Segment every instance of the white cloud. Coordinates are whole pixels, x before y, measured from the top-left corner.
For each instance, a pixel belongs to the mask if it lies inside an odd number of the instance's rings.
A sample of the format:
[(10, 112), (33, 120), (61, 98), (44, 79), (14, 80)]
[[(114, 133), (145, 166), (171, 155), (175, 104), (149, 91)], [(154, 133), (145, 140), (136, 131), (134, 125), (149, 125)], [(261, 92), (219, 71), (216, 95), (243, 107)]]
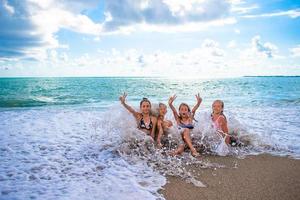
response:
[[(4, 32), (0, 33), (0, 37), (9, 35), (10, 39), (6, 39), (6, 45), (0, 48), (0, 56), (2, 59), (12, 57), (17, 57), (21, 59), (33, 58), (39, 60), (47, 59), (47, 50), (52, 49), (60, 48), (61, 46), (56, 36), (57, 32), (62, 29), (66, 29), (83, 34), (95, 36), (97, 42), (103, 35), (118, 34), (129, 34), (135, 31), (177, 32), (178, 31), (182, 32), (201, 31), (216, 26), (223, 26), (236, 23), (236, 19), (230, 16), (230, 6), (235, 3), (225, 0), (198, 0), (182, 1), (160, 0), (144, 0), (140, 1), (128, 0), (105, 1), (105, 20), (102, 22), (95, 22), (83, 12), (89, 9), (93, 9), (99, 4), (99, 0), (92, 0), (85, 2), (74, 0), (67, 1), (53, 0), (25, 0), (8, 4), (7, 0), (2, 0), (2, 9), (7, 14), (4, 18), (0, 18), (0, 26), (7, 27)], [(21, 42), (17, 44), (14, 42), (16, 38)]]
[(37, 32), (48, 36), (53, 39), (53, 35), (61, 29), (63, 28), (68, 29), (72, 31), (85, 34), (98, 35), (102, 32), (101, 24), (94, 23), (89, 17), (80, 13), (80, 12), (86, 8), (84, 7), (77, 13), (73, 11), (72, 6), (72, 2), (67, 3), (63, 3), (59, 1), (55, 0), (44, 1), (30, 0), (31, 4), (29, 4), (29, 11), (31, 12), (30, 19), (37, 27)]
[(58, 61), (57, 52), (56, 50), (51, 50), (49, 54), (49, 58), (52, 62), (56, 63)]
[(237, 44), (235, 40), (231, 40), (227, 45), (228, 48), (233, 48), (237, 47)]
[(248, 6), (233, 6), (231, 10), (231, 11), (236, 13), (239, 14), (244, 14), (252, 12), (254, 10), (259, 8), (259, 6), (257, 5), (252, 5)]
[[(99, 49), (96, 55), (83, 54), (82, 56), (75, 58), (67, 56), (66, 53), (59, 53), (56, 51), (49, 52), (49, 57), (48, 62), (46, 65), (50, 67), (57, 66), (55, 70), (60, 71), (61, 69), (70, 70), (82, 75), (91, 75), (93, 74), (87, 74), (87, 71), (95, 74), (94, 75), (121, 76), (180, 76), (184, 73), (188, 77), (194, 76), (200, 72), (202, 77), (207, 77), (214, 75), (221, 77), (225, 66), (224, 62), (223, 62), (225, 54), (223, 49), (221, 49), (219, 43), (211, 39), (207, 39), (202, 42), (199, 48), (195, 48), (185, 52), (173, 53), (158, 50), (151, 53), (145, 53), (139, 49), (130, 49), (123, 51), (114, 48), (109, 51), (106, 51)], [(73, 73), (73, 72), (63, 72), (66, 73)]]
[[(0, 61), (7, 61), (19, 63), (17, 67), (22, 65), (14, 56), (8, 57), (2, 56), (1, 51), (10, 53), (13, 49), (18, 51), (13, 54), (21, 58), (34, 58), (44, 62), (39, 62), (43, 69), (45, 64), (54, 73), (53, 67), (61, 74), (72, 73), (82, 75), (125, 75), (159, 75), (163, 76), (172, 75), (176, 76), (201, 74), (201, 76), (229, 76), (242, 75), (247, 72), (258, 70), (269, 69), (274, 63), (272, 58), (280, 58), (277, 46), (269, 42), (262, 42), (259, 36), (253, 37), (250, 46), (242, 50), (234, 39), (224, 46), (230, 49), (223, 49), (217, 41), (209, 39), (204, 40), (198, 47), (185, 52), (173, 53), (158, 50), (151, 53), (145, 53), (140, 49), (131, 49), (124, 51), (113, 49), (109, 51), (100, 50), (89, 54), (85, 54), (75, 58), (68, 54), (68, 45), (60, 44), (56, 35), (59, 30), (65, 29), (84, 34), (93, 36), (95, 41), (99, 41), (103, 35), (114, 34), (129, 34), (135, 31), (163, 32), (167, 33), (176, 32), (188, 32), (205, 30), (212, 27), (229, 25), (237, 22), (236, 18), (231, 16), (230, 12), (245, 14), (257, 8), (253, 5), (247, 6), (243, 0), (193, 0), (187, 1), (159, 0), (145, 0), (137, 1), (131, 0), (114, 0), (106, 2), (105, 20), (97, 23), (87, 16), (85, 10), (95, 7), (98, 1), (90, 1), (86, 2), (75, 0), (66, 1), (52, 0), (35, 0), (19, 1), (21, 9), (26, 11), (22, 22), (17, 15), (20, 11), (17, 6), (4, 0), (0, 0), (5, 16), (0, 23), (7, 27), (12, 24), (18, 25), (14, 29), (10, 29), (5, 33), (12, 33), (11, 41), (15, 40), (14, 36), (23, 35), (18, 41), (29, 42), (15, 47), (8, 48), (4, 45), (0, 47)], [(288, 16), (295, 18), (299, 16), (299, 10), (290, 10), (290, 11), (258, 15), (259, 17)], [(293, 57), (300, 57), (300, 47), (290, 49)], [(240, 29), (232, 29), (236, 34), (240, 34)], [(279, 61), (276, 65), (283, 65)], [(117, 4), (121, 1), (124, 4)]]
[(300, 57), (300, 45), (297, 46), (293, 48), (291, 48), (289, 49), (292, 55), (290, 56), (295, 57)]
[(68, 62), (69, 61), (69, 57), (66, 52), (64, 52), (60, 54), (59, 59), (63, 61), (64, 62)]
[[(262, 43), (260, 37), (254, 36), (248, 47), (242, 48), (238, 46), (235, 41), (229, 41), (228, 44), (233, 44), (237, 46), (233, 47), (221, 48), (222, 45), (217, 41), (210, 39), (205, 39), (200, 43), (198, 48), (194, 48), (186, 51), (174, 53), (159, 50), (146, 53), (141, 49), (132, 49), (122, 50), (114, 48), (109, 51), (100, 49), (92, 54), (84, 54), (76, 57), (68, 55), (63, 49), (56, 51), (49, 51), (47, 62), (40, 62), (36, 68), (30, 68), (33, 74), (38, 71), (38, 75), (49, 76), (165, 76), (187, 78), (195, 77), (202, 78), (233, 77), (247, 75), (276, 75), (281, 74), (290, 76), (289, 72), (297, 74), (297, 68), (300, 74), (299, 66), (292, 62), (287, 62), (288, 59), (270, 59), (264, 48), (268, 49), (267, 52), (274, 48), (271, 43)], [(27, 67), (22, 67), (19, 62), (8, 66), (0, 62), (0, 66), (3, 68), (2, 75), (9, 74), (5, 71), (15, 71), (14, 75), (22, 69), (24, 74), (30, 75)], [(273, 52), (272, 52), (274, 58), (281, 57)], [(263, 51), (259, 46), (264, 46)], [(7, 67), (12, 70), (4, 70)]]
[(210, 55), (215, 56), (224, 56), (225, 52), (224, 50), (223, 52), (223, 50), (219, 48), (219, 43), (213, 40), (209, 39), (205, 39), (202, 44), (202, 48), (205, 52), (209, 52)]
[(296, 18), (300, 17), (300, 9), (291, 9), (291, 10), (275, 12), (270, 13), (266, 13), (254, 15), (245, 15), (241, 17), (248, 18), (253, 18), (268, 17), (272, 17), (287, 16), (291, 18)]
[(240, 30), (238, 29), (234, 29), (234, 31), (236, 34), (240, 34)]
[(144, 24), (155, 26), (157, 27), (162, 26), (178, 26), (186, 24), (201, 22), (206, 22), (228, 18), (231, 4), (228, 0), (191, 0), (187, 1), (159, 0), (145, 0), (141, 1), (125, 0), (115, 0), (113, 1), (107, 1), (105, 11), (107, 17), (105, 22), (103, 25), (106, 32), (113, 32), (122, 28), (135, 25)]
[[(230, 71), (235, 71), (236, 74), (249, 75), (288, 75), (295, 74), (299, 74), (300, 70), (296, 70), (296, 65), (292, 63), (287, 59), (284, 59), (285, 57), (279, 54), (279, 50), (277, 46), (269, 42), (262, 42), (260, 36), (254, 36), (248, 45), (237, 45), (236, 42), (230, 41), (228, 44), (228, 48), (226, 52), (227, 57), (224, 57), (224, 63), (230, 67)], [(236, 45), (234, 48), (230, 46), (232, 43)]]
[(278, 52), (278, 47), (270, 42), (262, 43), (261, 40), (260, 36), (256, 35), (258, 36), (253, 37), (251, 41), (251, 51), (256, 55), (260, 55), (268, 57), (266, 58), (271, 58), (276, 57), (276, 53)]
[(99, 36), (102, 31), (101, 28), (101, 24), (94, 23), (89, 17), (80, 13), (88, 8), (95, 6), (98, 1), (94, 0), (85, 3), (75, 0), (66, 1), (50, 0), (35, 0), (11, 1), (9, 5), (6, 0), (0, 0), (0, 26), (4, 27), (0, 33), (0, 38), (5, 38), (4, 45), (0, 47), (0, 58), (8, 58), (31, 59), (42, 60), (47, 58), (47, 50), (51, 49), (62, 48), (56, 37), (57, 32), (62, 29), (68, 29), (75, 32)]
[(213, 27), (225, 26), (228, 25), (234, 24), (238, 21), (234, 18), (230, 17), (230, 18), (219, 19), (217, 20), (206, 22), (194, 22), (173, 26), (175, 25), (156, 25), (148, 24), (144, 23), (126, 27), (121, 27), (118, 32), (117, 30), (116, 32), (117, 34), (122, 33), (126, 33), (128, 34), (135, 31), (139, 31), (156, 32), (165, 33), (184, 32), (188, 32), (203, 31), (208, 30)]
[(8, 14), (12, 15), (16, 12), (15, 11), (14, 7), (8, 4), (7, 0), (2, 0), (2, 5), (7, 12)]
[(259, 5), (255, 4), (250, 4), (247, 2), (243, 0), (227, 0), (231, 3), (232, 7), (231, 5), (231, 10), (229, 10), (233, 13), (240, 14), (238, 15), (249, 13), (253, 12), (252, 11), (257, 9), (260, 8)]
[(216, 41), (209, 39), (205, 39), (202, 44), (202, 48), (215, 48), (219, 46), (219, 45)]

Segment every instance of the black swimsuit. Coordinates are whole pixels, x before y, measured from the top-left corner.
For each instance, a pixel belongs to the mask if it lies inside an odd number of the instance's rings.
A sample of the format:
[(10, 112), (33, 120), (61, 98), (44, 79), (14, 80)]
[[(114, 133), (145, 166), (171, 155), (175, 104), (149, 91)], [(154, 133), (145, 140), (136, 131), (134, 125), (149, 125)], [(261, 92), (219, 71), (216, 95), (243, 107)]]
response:
[(151, 130), (153, 126), (151, 119), (151, 116), (150, 118), (150, 122), (148, 126), (148, 128), (146, 125), (144, 121), (143, 117), (142, 117), (139, 124), (139, 128), (142, 129)]

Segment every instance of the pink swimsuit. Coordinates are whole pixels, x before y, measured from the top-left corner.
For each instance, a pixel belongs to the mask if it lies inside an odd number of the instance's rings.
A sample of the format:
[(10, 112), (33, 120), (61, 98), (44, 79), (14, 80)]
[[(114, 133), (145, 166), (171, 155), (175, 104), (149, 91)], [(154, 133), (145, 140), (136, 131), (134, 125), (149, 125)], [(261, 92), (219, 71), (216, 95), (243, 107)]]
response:
[(221, 127), (221, 126), (218, 121), (219, 119), (222, 115), (218, 116), (218, 118), (214, 121), (212, 116), (212, 120), (213, 124), (212, 124), (214, 129), (216, 129), (216, 131), (218, 134), (219, 135), (223, 138), (223, 135), (227, 133), (224, 133)]
[(218, 121), (221, 116), (222, 115), (218, 116), (218, 118), (214, 121), (212, 116), (213, 126), (216, 130), (221, 130), (222, 132), (221, 126)]

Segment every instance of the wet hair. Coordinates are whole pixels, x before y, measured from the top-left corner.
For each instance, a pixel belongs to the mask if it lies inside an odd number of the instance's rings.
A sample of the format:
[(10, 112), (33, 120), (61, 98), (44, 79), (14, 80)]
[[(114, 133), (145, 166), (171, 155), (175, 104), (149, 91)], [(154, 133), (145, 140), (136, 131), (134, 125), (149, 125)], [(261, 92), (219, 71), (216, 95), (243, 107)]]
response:
[(163, 103), (160, 102), (159, 105), (160, 108), (162, 106), (167, 108), (167, 105)]
[(163, 103), (160, 102), (158, 105), (158, 108), (156, 109), (157, 113), (157, 117), (161, 119), (162, 120), (163, 120), (163, 116), (161, 116), (159, 111), (160, 107), (164, 107), (167, 108), (167, 105)]
[(151, 103), (149, 99), (144, 97), (140, 102), (140, 107), (141, 107), (143, 102), (148, 102), (150, 105), (151, 108)]
[(217, 102), (221, 103), (223, 109), (224, 107), (224, 102), (221, 100), (218, 99), (214, 101), (213, 104)]
[[(189, 106), (187, 106), (189, 105), (185, 103), (181, 103), (179, 107), (179, 112), (180, 110), (180, 109), (182, 106), (186, 106), (188, 109), (189, 114), (191, 111)], [(182, 117), (179, 113), (179, 117), (181, 120)]]
[[(223, 109), (224, 109), (224, 102), (221, 100), (215, 100), (213, 103), (213, 104), (217, 102), (221, 104), (222, 108)], [(225, 115), (223, 114), (223, 110), (219, 113), (223, 116), (224, 116), (225, 120), (227, 120)]]
[(188, 108), (188, 112), (191, 112), (191, 110), (188, 104), (184, 103), (181, 103), (179, 107), (179, 111), (182, 106), (186, 106)]
[[(191, 110), (188, 104), (184, 103), (181, 103), (179, 107), (179, 111), (182, 106), (186, 106), (188, 109), (188, 111), (191, 115)], [(199, 122), (193, 117), (195, 116), (192, 116), (192, 120), (197, 121), (195, 122)], [(181, 119), (182, 118), (179, 114), (179, 118)]]

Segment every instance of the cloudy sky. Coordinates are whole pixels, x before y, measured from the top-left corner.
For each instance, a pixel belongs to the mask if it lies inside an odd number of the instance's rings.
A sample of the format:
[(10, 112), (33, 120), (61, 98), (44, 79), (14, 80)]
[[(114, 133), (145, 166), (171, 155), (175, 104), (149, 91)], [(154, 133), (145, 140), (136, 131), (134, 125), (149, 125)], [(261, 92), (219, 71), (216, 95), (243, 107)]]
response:
[(300, 1), (290, 0), (270, 0), (266, 1), (256, 0), (21, 0), (0, 0), (0, 76), (151, 76), (192, 77), (208, 78), (215, 77), (233, 77), (247, 75), (300, 75)]

